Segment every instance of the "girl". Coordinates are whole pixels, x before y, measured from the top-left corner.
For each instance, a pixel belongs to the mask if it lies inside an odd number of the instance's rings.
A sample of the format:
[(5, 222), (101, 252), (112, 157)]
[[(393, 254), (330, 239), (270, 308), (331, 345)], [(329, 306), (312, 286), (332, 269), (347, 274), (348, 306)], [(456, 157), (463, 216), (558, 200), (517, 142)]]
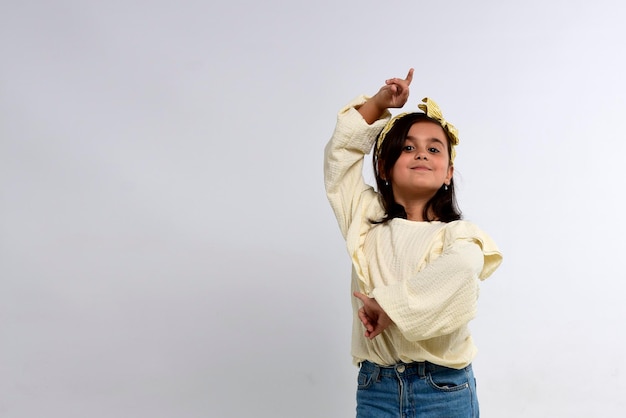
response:
[[(501, 255), (492, 240), (474, 224), (462, 220), (456, 204), (453, 179), (455, 150), (458, 140), (456, 128), (444, 119), (439, 108), (432, 100), (426, 99), (418, 106), (423, 112), (405, 113), (391, 118), (388, 108), (402, 108), (407, 101), (413, 74), (412, 68), (405, 79), (391, 78), (371, 99), (362, 95), (340, 111), (334, 133), (325, 150), (325, 187), (352, 260), (353, 321), (352, 354), (354, 363), (359, 366), (357, 398), (357, 417), (479, 417), (475, 381), (471, 365), (476, 351), (467, 323), (476, 315), (479, 282), (491, 275), (501, 262)], [(362, 175), (363, 158), (373, 148), (374, 170), (378, 191), (365, 184)]]

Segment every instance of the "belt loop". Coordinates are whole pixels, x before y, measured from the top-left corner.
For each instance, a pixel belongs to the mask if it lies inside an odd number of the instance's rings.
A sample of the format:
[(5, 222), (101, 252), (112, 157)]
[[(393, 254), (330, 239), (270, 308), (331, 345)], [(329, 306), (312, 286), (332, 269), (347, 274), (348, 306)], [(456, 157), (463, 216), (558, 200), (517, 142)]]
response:
[(378, 364), (372, 364), (374, 365), (374, 369), (372, 373), (372, 380), (375, 382), (379, 382), (380, 374), (380, 366), (376, 365)]
[(417, 364), (418, 376), (423, 377), (427, 376), (426, 375), (426, 362), (418, 362)]

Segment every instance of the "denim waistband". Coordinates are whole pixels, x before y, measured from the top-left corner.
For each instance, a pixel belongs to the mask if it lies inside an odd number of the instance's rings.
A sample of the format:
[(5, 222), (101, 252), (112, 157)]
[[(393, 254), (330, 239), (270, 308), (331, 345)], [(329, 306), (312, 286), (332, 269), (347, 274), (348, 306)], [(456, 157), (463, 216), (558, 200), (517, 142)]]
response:
[[(381, 376), (394, 377), (400, 374), (407, 376), (413, 375), (417, 375), (420, 377), (424, 377), (429, 374), (451, 370), (457, 370), (427, 362), (428, 361), (422, 362), (400, 363), (390, 366), (381, 366), (366, 360), (361, 363), (360, 366), (361, 370)], [(472, 366), (470, 365), (464, 369), (470, 368)]]

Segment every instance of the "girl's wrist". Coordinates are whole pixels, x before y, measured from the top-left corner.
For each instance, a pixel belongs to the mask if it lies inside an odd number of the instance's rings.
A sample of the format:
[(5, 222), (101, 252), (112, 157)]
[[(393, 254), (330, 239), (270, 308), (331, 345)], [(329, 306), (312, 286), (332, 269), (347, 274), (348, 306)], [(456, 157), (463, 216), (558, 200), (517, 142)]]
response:
[(381, 106), (377, 100), (376, 96), (373, 96), (360, 106), (357, 109), (362, 116), (368, 124), (371, 124), (378, 120), (387, 110), (386, 106)]

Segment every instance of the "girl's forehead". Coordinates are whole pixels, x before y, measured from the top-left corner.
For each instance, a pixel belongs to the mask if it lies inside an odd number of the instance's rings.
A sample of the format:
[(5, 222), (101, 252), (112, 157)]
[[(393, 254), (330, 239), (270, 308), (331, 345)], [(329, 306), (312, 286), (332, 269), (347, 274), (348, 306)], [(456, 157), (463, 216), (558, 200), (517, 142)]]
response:
[(438, 124), (434, 122), (426, 121), (420, 121), (413, 124), (409, 129), (407, 133), (407, 137), (419, 137), (426, 136), (430, 138), (436, 138), (440, 140), (444, 140), (447, 138), (445, 132), (442, 127)]
[(435, 121), (429, 120), (418, 120), (413, 123), (409, 129), (409, 131), (412, 130), (438, 130), (442, 132), (444, 131), (441, 125)]

